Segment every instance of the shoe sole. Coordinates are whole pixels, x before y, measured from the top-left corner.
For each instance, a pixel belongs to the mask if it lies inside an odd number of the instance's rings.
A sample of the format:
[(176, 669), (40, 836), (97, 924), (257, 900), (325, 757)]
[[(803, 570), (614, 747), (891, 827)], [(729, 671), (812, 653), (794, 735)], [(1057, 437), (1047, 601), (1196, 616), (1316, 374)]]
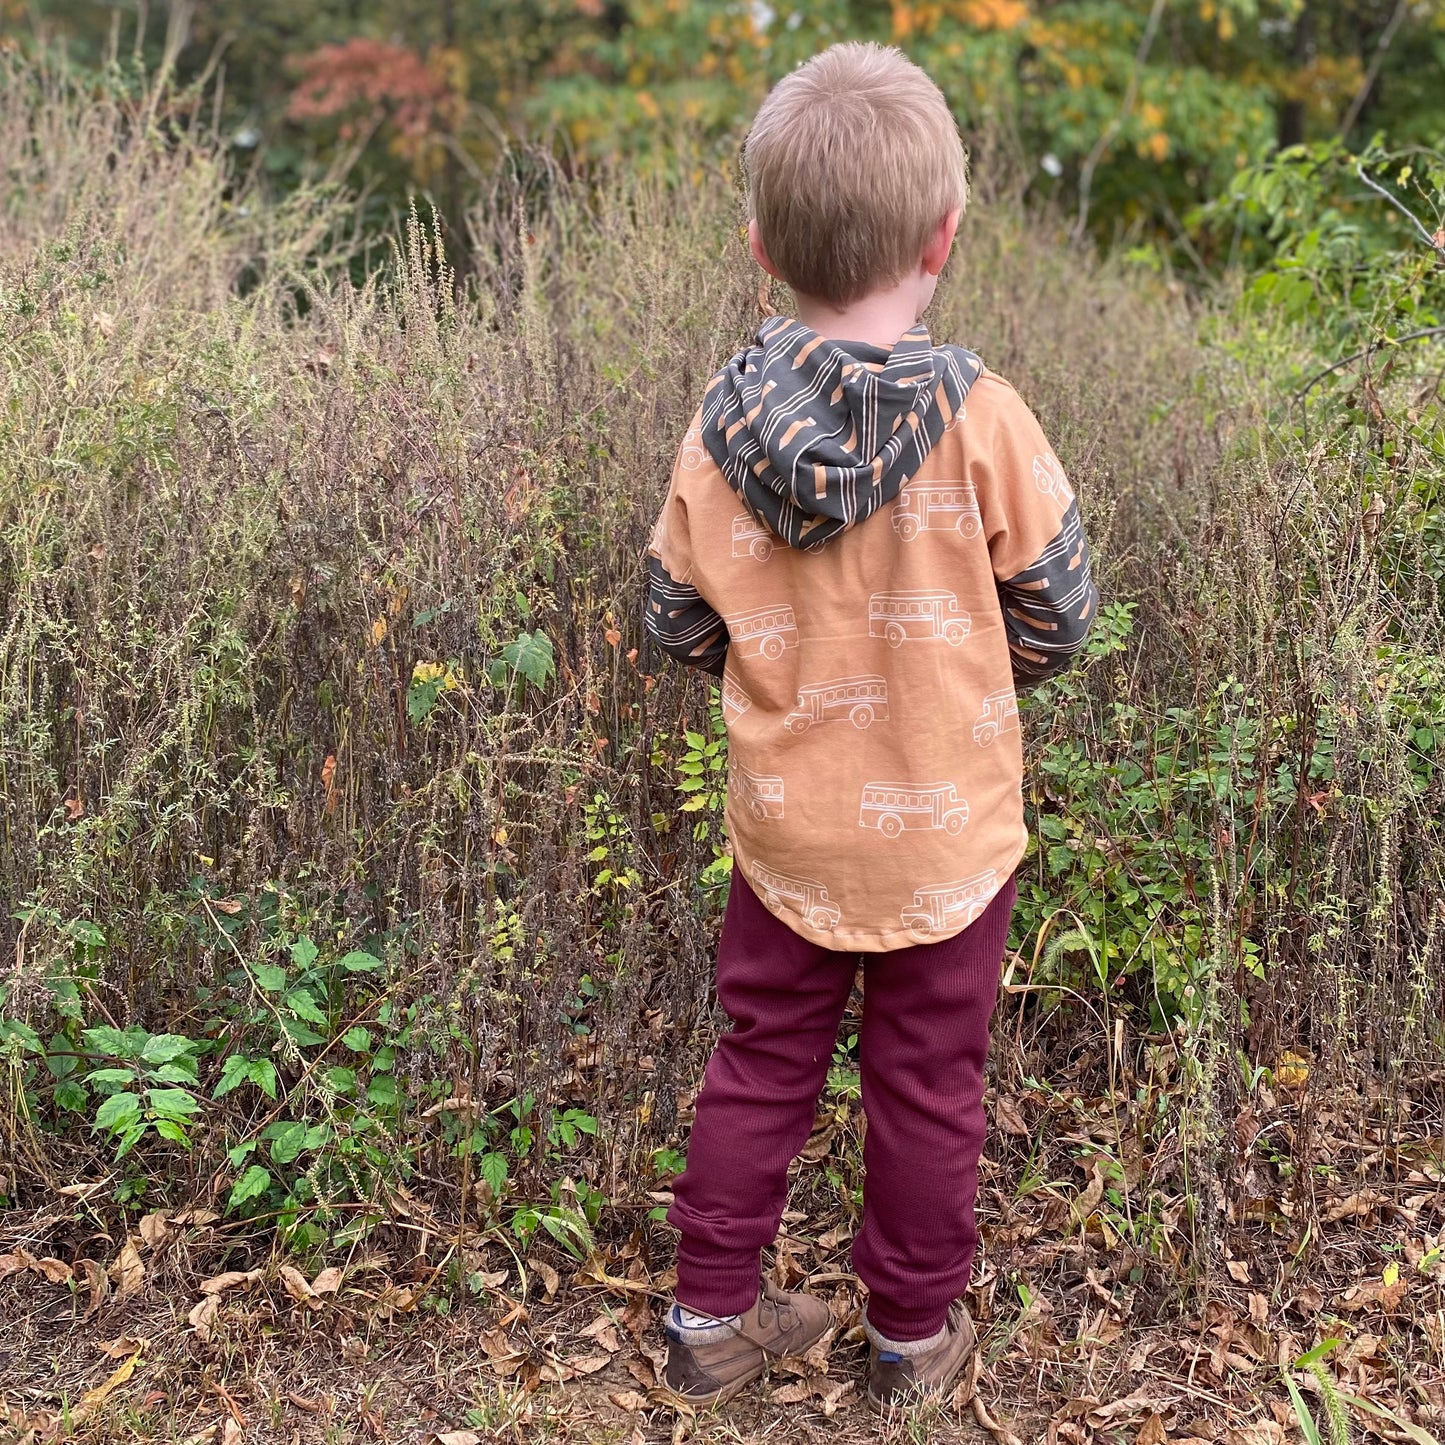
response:
[(702, 1410), (729, 1402), (762, 1377), (766, 1370), (770, 1358), (796, 1358), (804, 1354), (826, 1334), (832, 1323), (830, 1319), (799, 1349), (790, 1355), (771, 1357), (765, 1354), (756, 1371), (731, 1382), (717, 1391), (704, 1395), (694, 1396), (683, 1394), (662, 1382), (659, 1391), (669, 1403), (678, 1404), (692, 1410)]

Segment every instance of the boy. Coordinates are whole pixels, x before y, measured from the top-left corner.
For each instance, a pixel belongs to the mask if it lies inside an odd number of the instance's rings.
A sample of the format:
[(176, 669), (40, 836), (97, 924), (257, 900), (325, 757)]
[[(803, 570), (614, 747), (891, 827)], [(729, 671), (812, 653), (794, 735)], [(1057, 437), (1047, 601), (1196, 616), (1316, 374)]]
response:
[(947, 1391), (975, 1348), (963, 1296), (970, 1278), (988, 1030), (1026, 836), (1015, 688), (1059, 671), (1082, 645), (1097, 600), (1077, 508), (1062, 469), (1027, 406), (970, 351), (933, 345), (919, 318), (932, 297), (966, 200), (966, 160), (943, 94), (895, 49), (845, 43), (821, 53), (775, 86), (745, 142), (753, 257), (796, 293), (797, 319), (775, 317), (713, 378), (683, 443), (649, 550), (648, 631), (671, 656), (720, 677), (729, 734), (728, 825), (735, 861), (717, 963), (717, 995), (735, 1025), (710, 1059), (669, 1221), (681, 1230), (666, 1384), (694, 1405), (725, 1401), (762, 1374), (768, 1355), (802, 1355), (831, 1324), (825, 1302), (760, 1281), (760, 1248), (774, 1240), (786, 1199), (789, 1164), (808, 1138), (860, 954), (866, 971), (860, 1066), (866, 1129), (864, 1217), (852, 1261), (868, 1292), (869, 1402), (881, 1409), (911, 1393)]

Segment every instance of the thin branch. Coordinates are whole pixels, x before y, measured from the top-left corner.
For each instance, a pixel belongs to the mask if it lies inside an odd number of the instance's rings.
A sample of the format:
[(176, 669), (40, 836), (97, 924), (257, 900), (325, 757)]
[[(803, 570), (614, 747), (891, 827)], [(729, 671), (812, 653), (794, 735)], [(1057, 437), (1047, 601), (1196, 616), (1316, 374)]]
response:
[(1165, 0), (1154, 0), (1141, 42), (1135, 55), (1125, 95), (1119, 111), (1093, 146), (1080, 171), (1080, 196), (1079, 213), (1072, 232), (1074, 240), (1082, 239), (1086, 228), (1093, 176), (1097, 166), (1132, 112), (1138, 93), (1141, 72), (1155, 39), (1162, 16)]
[(1436, 234), (1432, 234), (1413, 212), (1390, 191), (1371, 178), (1365, 171), (1362, 164), (1357, 161), (1356, 172), (1360, 180), (1370, 189), (1386, 200), (1410, 220), (1420, 235), (1433, 250), (1445, 254), (1445, 243), (1438, 239)]
[(1418, 330), (1401, 336), (1382, 339), (1320, 371), (1302, 387), (1294, 393), (1294, 399), (1301, 399), (1320, 382), (1332, 374), (1379, 351), (1405, 344), (1412, 341), (1445, 335), (1445, 324)]

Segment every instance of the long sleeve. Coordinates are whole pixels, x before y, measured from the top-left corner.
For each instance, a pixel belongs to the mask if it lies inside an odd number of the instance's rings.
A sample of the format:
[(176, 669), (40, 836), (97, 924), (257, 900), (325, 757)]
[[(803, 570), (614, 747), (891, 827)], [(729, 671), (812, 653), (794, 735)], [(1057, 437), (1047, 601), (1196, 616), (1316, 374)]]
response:
[(978, 490), (1017, 686), (1030, 686), (1064, 670), (1084, 644), (1099, 602), (1092, 576), (1090, 555), (1074, 493), (1036, 418), (1010, 388), (1003, 422), (994, 430), (985, 465), (978, 467)]
[(729, 643), (729, 632), (721, 616), (701, 595), (694, 584), (694, 572), (686, 503), (677, 485), (684, 464), (680, 455), (663, 508), (654, 527), (648, 550), (648, 589), (644, 612), (644, 627), (664, 651), (675, 660), (720, 677), (724, 671)]

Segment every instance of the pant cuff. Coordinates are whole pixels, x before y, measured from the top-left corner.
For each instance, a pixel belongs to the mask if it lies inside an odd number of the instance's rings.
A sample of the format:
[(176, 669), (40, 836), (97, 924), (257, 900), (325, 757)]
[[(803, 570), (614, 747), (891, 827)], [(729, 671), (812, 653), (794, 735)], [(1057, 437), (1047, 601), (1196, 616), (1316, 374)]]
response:
[(947, 1303), (926, 1315), (894, 1311), (875, 1295), (869, 1298), (864, 1314), (865, 1334), (878, 1348), (902, 1354), (912, 1353), (908, 1346), (920, 1345), (926, 1349), (939, 1342), (947, 1324), (948, 1308)]
[(759, 1298), (761, 1273), (758, 1252), (740, 1259), (730, 1255), (722, 1255), (705, 1245), (692, 1244), (684, 1237), (679, 1244), (677, 1262), (678, 1281), (674, 1294), (679, 1304), (693, 1312), (721, 1318), (746, 1312)]
[(941, 1344), (947, 1336), (946, 1322), (931, 1334), (917, 1339), (897, 1339), (884, 1334), (874, 1324), (865, 1309), (863, 1324), (865, 1333), (871, 1344), (881, 1351), (907, 1357), (922, 1355)]

